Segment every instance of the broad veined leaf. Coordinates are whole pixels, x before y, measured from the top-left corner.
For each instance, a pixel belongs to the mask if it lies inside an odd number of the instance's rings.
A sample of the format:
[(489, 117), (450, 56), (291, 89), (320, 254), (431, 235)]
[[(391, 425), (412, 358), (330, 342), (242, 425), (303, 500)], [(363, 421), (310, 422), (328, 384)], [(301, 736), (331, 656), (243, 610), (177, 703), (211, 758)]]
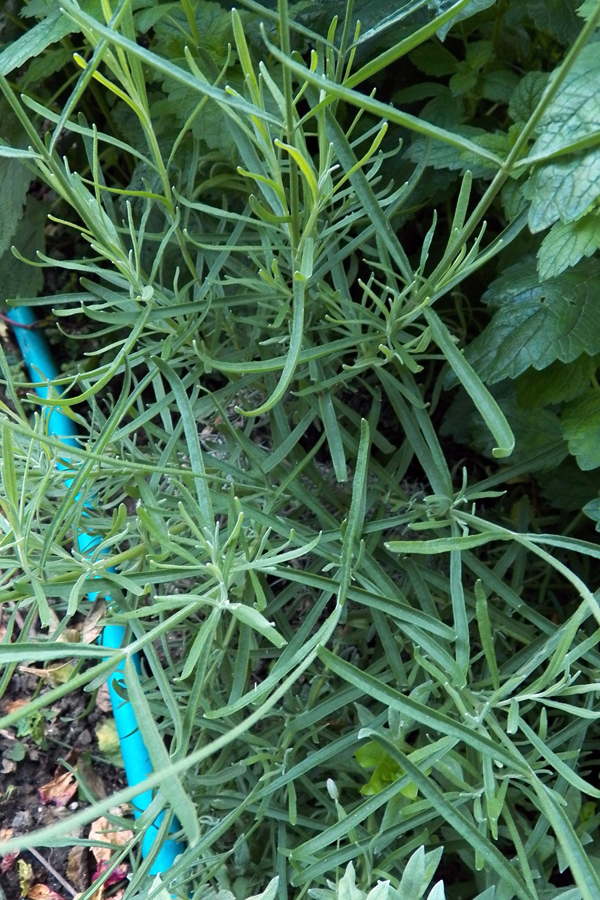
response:
[(18, 40), (11, 43), (0, 53), (0, 74), (7, 75), (24, 64), (33, 57), (37, 57), (50, 45), (60, 40), (70, 33), (79, 29), (58, 9), (55, 9), (42, 21), (35, 25), (23, 34)]
[[(519, 465), (527, 461), (529, 472), (538, 472), (557, 465), (561, 458), (569, 454), (564, 441), (558, 416), (550, 410), (541, 408), (526, 409), (517, 402), (512, 382), (507, 380), (492, 388), (491, 392), (506, 416), (515, 438), (515, 449), (509, 460), (512, 465)], [(441, 434), (452, 434), (457, 442), (474, 447), (488, 457), (492, 457), (493, 441), (482, 417), (465, 391), (461, 390), (447, 412), (441, 430)], [(552, 447), (555, 452), (546, 454)]]
[(428, 42), (418, 47), (409, 55), (409, 59), (419, 70), (430, 76), (440, 77), (453, 74), (457, 71), (459, 63), (455, 56), (442, 45), (436, 42)]
[[(540, 134), (531, 151), (531, 157), (542, 158), (561, 151), (578, 142), (597, 134), (600, 120), (600, 96), (597, 86), (600, 75), (600, 55), (597, 43), (591, 43), (583, 49), (542, 117), (539, 127)], [(542, 164), (532, 177), (529, 187), (531, 202), (529, 221), (532, 232), (538, 232), (558, 221), (569, 222), (579, 218), (596, 199), (600, 193), (600, 145), (570, 153)]]
[(536, 480), (539, 485), (541, 494), (559, 509), (569, 512), (580, 512), (598, 493), (598, 476), (592, 469), (585, 472), (580, 469), (574, 457), (569, 455), (565, 458), (561, 464), (549, 471), (536, 475)]
[(600, 498), (595, 498), (587, 503), (583, 508), (583, 512), (591, 519), (596, 522), (596, 530), (600, 532)]
[[(492, 178), (497, 169), (493, 162), (477, 155), (469, 150), (436, 141), (430, 143), (428, 148), (426, 139), (418, 137), (407, 150), (406, 155), (411, 161), (417, 162), (422, 159), (424, 154), (428, 152), (428, 165), (432, 166), (437, 169), (445, 169), (458, 170), (464, 174), (467, 170), (471, 171), (473, 177)], [(455, 126), (452, 129), (454, 133), (463, 137), (500, 157), (507, 155), (510, 149), (509, 139), (506, 134), (487, 132), (480, 128), (468, 125)]]
[(600, 392), (594, 389), (590, 390), (570, 403), (564, 408), (561, 422), (564, 435), (571, 453), (575, 456), (580, 467), (584, 470), (594, 469), (600, 466)]
[(576, 14), (576, 10), (580, 5), (581, 0), (526, 0), (524, 5), (528, 14), (533, 20), (537, 28), (555, 37), (562, 43), (567, 45), (574, 41), (581, 28), (581, 23)]
[[(226, 61), (228, 44), (233, 43), (233, 34), (232, 19), (230, 13), (215, 2), (203, 2), (194, 5), (194, 20), (197, 31), (195, 37), (199, 46), (209, 53), (211, 58), (218, 67)], [(166, 16), (157, 17), (157, 11), (152, 7), (139, 15), (147, 18), (142, 25), (155, 28), (155, 38), (154, 49), (159, 53), (174, 61), (185, 58), (184, 47), (190, 43), (188, 36), (190, 27), (183, 8), (178, 4), (173, 4)], [(156, 17), (156, 24), (148, 25), (152, 16)], [(247, 20), (247, 14), (244, 10), (241, 15)]]
[[(0, 258), (0, 299), (7, 300), (19, 297), (34, 297), (43, 285), (42, 268), (26, 264), (15, 258), (9, 247)], [(36, 261), (35, 252), (44, 250), (44, 227), (48, 210), (48, 204), (28, 197), (24, 214), (10, 243), (15, 245), (17, 249), (25, 258)]]
[(587, 21), (596, 12), (598, 5), (598, 0), (584, 0), (583, 4), (578, 7), (577, 12), (579, 16)]
[(560, 222), (555, 223), (543, 240), (538, 253), (538, 272), (542, 280), (557, 276), (566, 269), (576, 264), (583, 257), (590, 257), (600, 246), (600, 218), (596, 212), (592, 212), (583, 216), (576, 221), (564, 223)]
[[(23, 214), (27, 189), (32, 177), (31, 173), (18, 158), (2, 157), (0, 161), (0, 208), (2, 212), (0, 216), (0, 255), (9, 249), (18, 224)], [(4, 104), (0, 103), (0, 115), (4, 116), (6, 109)]]
[(492, 101), (505, 103), (509, 100), (518, 84), (518, 76), (513, 72), (505, 68), (496, 68), (482, 74), (480, 78), (480, 87), (483, 97)]
[(516, 380), (515, 385), (517, 400), (520, 406), (528, 410), (535, 410), (550, 404), (555, 404), (572, 400), (585, 392), (590, 385), (590, 380), (597, 366), (597, 359), (583, 354), (572, 362), (567, 364), (556, 361), (546, 368), (540, 371), (530, 368)]
[(465, 355), (482, 380), (491, 384), (507, 378), (514, 379), (530, 367), (541, 370), (556, 360), (571, 362), (583, 353), (593, 355), (600, 352), (600, 323), (597, 306), (600, 266), (596, 261), (583, 261), (577, 266), (541, 284), (534, 266), (530, 263), (517, 264), (511, 267), (493, 283), (483, 296), (483, 300), (496, 310), (492, 321), (468, 347)]
[(526, 123), (536, 107), (546, 87), (549, 77), (547, 73), (533, 71), (526, 74), (519, 82), (510, 99), (509, 106), (509, 114), (514, 122), (522, 124)]

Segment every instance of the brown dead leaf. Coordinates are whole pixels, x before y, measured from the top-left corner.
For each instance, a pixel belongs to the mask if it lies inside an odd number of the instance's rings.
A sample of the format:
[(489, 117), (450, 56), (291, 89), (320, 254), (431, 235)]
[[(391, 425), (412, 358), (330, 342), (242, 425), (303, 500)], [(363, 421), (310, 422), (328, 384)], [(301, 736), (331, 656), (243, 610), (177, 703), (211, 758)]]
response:
[(82, 892), (86, 890), (90, 883), (89, 868), (89, 853), (87, 847), (79, 846), (73, 846), (70, 850), (68, 855), (67, 872), (67, 877), (76, 889)]
[(103, 683), (100, 687), (97, 693), (95, 702), (97, 707), (104, 713), (110, 713), (112, 710), (112, 704), (107, 683)]
[(2, 774), (9, 774), (15, 772), (17, 768), (17, 762), (3, 758), (2, 761), (2, 768), (1, 770)]
[(4, 709), (6, 713), (11, 713), (27, 705), (31, 701), (24, 699), (16, 699), (11, 701), (7, 701), (4, 705)]
[(133, 831), (126, 829), (115, 831), (115, 826), (104, 817), (101, 817), (91, 823), (89, 837), (90, 840), (98, 841), (99, 846), (92, 847), (91, 851), (97, 861), (109, 861), (112, 850), (110, 846), (100, 846), (103, 844), (109, 844), (122, 846), (129, 842), (134, 836)]
[(81, 636), (81, 642), (88, 644), (95, 642), (101, 632), (103, 627), (100, 623), (106, 612), (106, 601), (102, 598), (96, 598), (84, 621)]
[[(96, 869), (91, 881), (97, 880), (109, 866), (112, 850), (110, 846), (100, 846), (108, 844), (122, 846), (129, 842), (134, 836), (133, 831), (125, 829), (116, 832), (113, 825), (103, 816), (91, 823), (89, 839), (98, 841), (100, 845), (92, 847), (91, 851), (97, 863)], [(123, 880), (127, 875), (129, 868), (127, 864), (123, 863), (118, 865), (105, 882), (107, 886)]]
[(77, 783), (73, 773), (66, 771), (61, 774), (57, 775), (49, 782), (38, 789), (38, 793), (41, 801), (44, 805), (52, 804), (59, 807), (65, 807), (77, 791)]
[(43, 669), (33, 667), (23, 666), (18, 667), (19, 671), (27, 674), (31, 674), (43, 679), (50, 684), (56, 685), (66, 683), (70, 680), (75, 670), (75, 666), (69, 661), (57, 664), (57, 665)]
[(41, 884), (36, 884), (30, 889), (28, 894), (26, 895), (29, 900), (64, 900), (64, 898), (60, 895), (46, 886)]
[(84, 782), (89, 791), (94, 795), (96, 799), (101, 799), (106, 798), (107, 794), (102, 777), (93, 767), (89, 761), (82, 757), (78, 760), (76, 768), (80, 780)]

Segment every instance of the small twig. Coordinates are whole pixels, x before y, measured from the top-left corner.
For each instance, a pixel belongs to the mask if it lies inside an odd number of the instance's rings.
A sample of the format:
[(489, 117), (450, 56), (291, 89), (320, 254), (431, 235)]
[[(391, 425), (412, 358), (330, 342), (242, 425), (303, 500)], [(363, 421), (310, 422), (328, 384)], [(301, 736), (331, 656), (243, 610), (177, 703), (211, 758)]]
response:
[(36, 858), (61, 885), (63, 887), (70, 893), (72, 897), (76, 896), (77, 892), (54, 868), (35, 848), (29, 848), (29, 852)]
[(44, 324), (40, 320), (30, 324), (21, 323), (12, 319), (11, 317), (3, 313), (0, 313), (0, 320), (4, 321), (8, 323), (14, 328), (22, 328), (28, 330), (34, 330), (39, 328)]

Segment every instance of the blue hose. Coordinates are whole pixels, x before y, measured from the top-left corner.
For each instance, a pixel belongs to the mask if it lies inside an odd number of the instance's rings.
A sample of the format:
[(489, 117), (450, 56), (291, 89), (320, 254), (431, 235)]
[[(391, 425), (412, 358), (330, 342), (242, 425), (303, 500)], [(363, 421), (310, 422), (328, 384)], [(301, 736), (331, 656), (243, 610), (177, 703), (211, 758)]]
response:
[[(152, 766), (147, 749), (140, 733), (132, 704), (122, 698), (124, 687), (121, 675), (124, 662), (108, 678), (108, 686), (128, 784), (132, 787), (142, 783), (152, 772)], [(60, 376), (43, 334), (29, 327), (37, 322), (32, 310), (27, 307), (18, 307), (9, 311), (8, 316), (14, 325), (14, 331), (32, 383), (37, 383), (34, 390), (43, 400), (49, 396), (49, 386), (39, 382), (50, 382)], [(74, 422), (55, 407), (48, 416), (48, 430), (50, 435), (57, 437), (68, 446), (78, 447), (77, 430)], [(177, 856), (183, 852), (184, 844), (173, 840), (165, 840), (162, 845), (150, 870), (152, 876), (169, 870)], [(101, 645), (114, 649), (120, 648), (123, 643), (125, 629), (121, 626), (105, 626), (100, 639)], [(142, 855), (145, 859), (153, 849), (159, 827), (165, 815), (164, 810), (146, 830), (142, 843)], [(137, 795), (133, 801), (134, 818), (139, 818), (153, 800), (153, 792), (149, 790)], [(99, 537), (82, 532), (77, 537), (78, 549), (89, 556), (100, 541)], [(140, 657), (134, 653), (132, 660), (137, 672), (141, 673)], [(169, 831), (179, 831), (180, 825), (174, 817)], [(98, 592), (88, 592), (88, 598), (93, 601)], [(106, 596), (107, 603), (111, 603), (111, 598)], [(86, 504), (89, 508), (92, 504), (87, 500)]]

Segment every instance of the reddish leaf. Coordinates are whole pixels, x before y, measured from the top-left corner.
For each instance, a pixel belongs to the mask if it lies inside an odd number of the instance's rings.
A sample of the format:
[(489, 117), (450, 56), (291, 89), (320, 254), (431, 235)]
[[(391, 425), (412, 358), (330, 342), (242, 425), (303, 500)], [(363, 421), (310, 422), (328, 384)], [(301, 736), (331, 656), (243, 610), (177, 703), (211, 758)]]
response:
[(0, 874), (5, 874), (9, 871), (13, 869), (15, 861), (19, 855), (19, 851), (14, 851), (11, 853), (9, 853), (4, 856), (0, 865)]
[[(127, 876), (129, 869), (128, 865), (125, 862), (117, 866), (104, 882), (104, 885), (108, 886), (123, 881)], [(100, 861), (92, 877), (92, 881), (98, 880), (109, 867), (109, 862), (105, 861)]]
[(56, 776), (51, 781), (39, 788), (38, 792), (41, 802), (45, 805), (52, 804), (61, 807), (66, 806), (77, 790), (77, 783), (73, 774), (68, 771)]

